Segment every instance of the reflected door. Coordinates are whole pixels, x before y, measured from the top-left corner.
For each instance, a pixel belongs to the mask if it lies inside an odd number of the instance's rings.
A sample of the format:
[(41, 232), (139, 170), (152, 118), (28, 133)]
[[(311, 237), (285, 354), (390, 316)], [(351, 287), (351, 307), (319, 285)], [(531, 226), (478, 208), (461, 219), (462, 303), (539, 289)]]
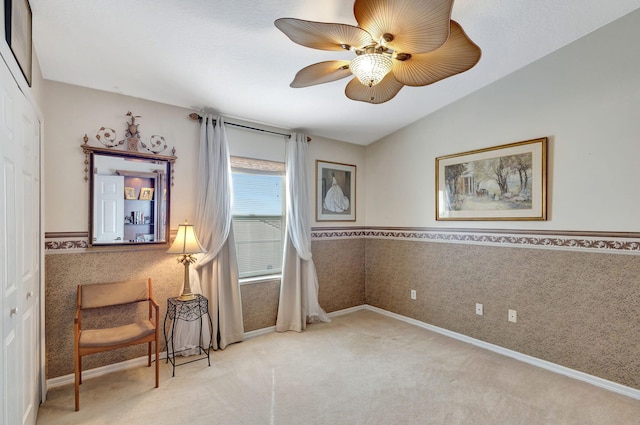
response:
[(123, 242), (124, 238), (124, 176), (100, 175), (94, 175), (94, 227), (93, 231), (94, 239), (94, 243), (114, 243)]

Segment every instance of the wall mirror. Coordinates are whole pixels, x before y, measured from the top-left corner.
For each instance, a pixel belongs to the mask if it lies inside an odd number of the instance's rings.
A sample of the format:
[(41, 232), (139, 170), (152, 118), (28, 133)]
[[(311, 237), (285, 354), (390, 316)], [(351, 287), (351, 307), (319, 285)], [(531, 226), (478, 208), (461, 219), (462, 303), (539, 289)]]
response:
[(89, 246), (169, 244), (170, 205), (173, 165), (177, 157), (138, 152), (113, 150), (82, 145), (85, 156), (85, 178), (89, 183)]

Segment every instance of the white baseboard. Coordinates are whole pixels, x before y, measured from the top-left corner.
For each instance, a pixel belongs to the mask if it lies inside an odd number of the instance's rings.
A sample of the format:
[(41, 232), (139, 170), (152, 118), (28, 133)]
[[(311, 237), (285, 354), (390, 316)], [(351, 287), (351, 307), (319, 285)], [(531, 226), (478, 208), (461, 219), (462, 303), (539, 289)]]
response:
[(363, 303), (363, 305), (353, 307), (329, 313), (328, 314), (329, 317), (335, 317), (352, 313), (356, 311), (364, 310), (367, 309), (367, 305)]
[[(423, 322), (369, 305), (362, 305), (329, 313), (329, 317), (335, 317), (366, 309), (449, 337), (483, 348), (488, 350), (571, 378), (579, 380), (610, 391), (640, 400), (640, 390), (636, 389), (582, 372), (496, 345)], [(89, 370), (83, 371), (83, 379), (87, 379), (126, 369), (143, 365), (147, 363), (147, 356), (138, 358)], [(46, 383), (48, 389), (54, 388), (74, 382), (74, 373), (64, 376), (48, 379)], [(254, 338), (268, 333), (275, 332), (275, 326), (247, 332), (243, 335), (245, 339)], [(166, 351), (159, 354), (161, 360), (166, 358)]]
[(366, 305), (366, 309), (386, 316), (391, 317), (422, 328), (471, 344), (488, 350), (547, 370), (600, 387), (607, 390), (633, 398), (640, 400), (640, 390), (635, 389), (624, 385), (601, 378), (579, 371), (531, 356), (480, 340), (423, 322), (378, 308), (370, 305)]
[[(147, 364), (148, 359), (146, 355), (141, 357), (92, 369), (84, 370), (82, 373), (82, 378), (83, 380), (104, 375), (110, 373), (135, 367)], [(69, 374), (63, 376), (47, 379), (46, 384), (47, 389), (50, 389), (73, 383), (75, 380), (75, 374)], [(160, 360), (166, 359), (166, 352), (160, 352)], [(152, 354), (152, 361), (155, 361), (155, 355)]]
[(244, 334), (244, 338), (245, 340), (253, 338), (270, 333), (275, 332), (276, 328), (275, 326), (259, 329), (253, 331), (245, 332)]
[[(246, 332), (244, 334), (244, 339), (248, 339), (253, 338), (276, 331), (275, 325), (270, 327), (264, 328), (252, 331)], [(362, 305), (354, 307), (328, 313), (328, 317), (335, 317), (351, 313), (357, 311), (366, 309), (366, 305)]]

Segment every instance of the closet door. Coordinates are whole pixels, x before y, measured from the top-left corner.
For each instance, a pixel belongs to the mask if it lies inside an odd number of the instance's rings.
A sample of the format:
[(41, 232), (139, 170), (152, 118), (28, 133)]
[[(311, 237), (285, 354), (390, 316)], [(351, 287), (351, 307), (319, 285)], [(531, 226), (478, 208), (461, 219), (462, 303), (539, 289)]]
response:
[(40, 258), (41, 254), (40, 231), (40, 155), (39, 126), (33, 109), (22, 94), (6, 67), (0, 65), (0, 295), (1, 310), (0, 321), (1, 334), (0, 363), (2, 368), (0, 375), (0, 423), (8, 425), (19, 424), (35, 424), (39, 399), (39, 381), (40, 377), (39, 362), (40, 344), (39, 340), (40, 280)]
[(18, 131), (22, 145), (21, 176), (22, 205), (17, 205), (20, 212), (21, 226), (18, 232), (19, 245), (22, 249), (18, 263), (21, 267), (19, 277), (20, 281), (19, 302), (22, 306), (20, 315), (21, 323), (21, 380), (22, 384), (21, 405), (22, 424), (26, 425), (35, 424), (39, 402), (39, 368), (40, 352), (39, 348), (40, 274), (40, 151), (39, 123), (33, 110), (25, 100), (21, 109), (16, 111)]

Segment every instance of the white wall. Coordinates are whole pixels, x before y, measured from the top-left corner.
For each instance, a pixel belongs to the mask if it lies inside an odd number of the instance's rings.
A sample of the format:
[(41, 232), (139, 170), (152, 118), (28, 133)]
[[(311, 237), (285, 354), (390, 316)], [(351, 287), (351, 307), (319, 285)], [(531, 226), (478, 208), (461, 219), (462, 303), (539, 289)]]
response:
[[(127, 120), (126, 114), (128, 110), (141, 117), (136, 120), (144, 142), (153, 134), (163, 135), (170, 149), (175, 145), (177, 158), (171, 200), (171, 228), (175, 229), (180, 222), (194, 220), (195, 187), (200, 125), (188, 117), (191, 110), (117, 94), (49, 81), (44, 81), (45, 141), (45, 199), (46, 209), (45, 232), (80, 232), (88, 230), (88, 183), (84, 181), (84, 156), (81, 147), (86, 132), (92, 146), (101, 146), (94, 136), (102, 126), (112, 128), (116, 131), (119, 140), (124, 138)], [(315, 212), (315, 195), (314, 176), (316, 159), (357, 165), (357, 222), (348, 224), (364, 225), (364, 147), (322, 138), (314, 137), (309, 147), (308, 163), (310, 199), (310, 212)], [(284, 161), (285, 137), (228, 126), (227, 131), (231, 155), (242, 156), (278, 161)], [(323, 222), (321, 226), (331, 226), (337, 223)]]
[(191, 111), (185, 109), (131, 97), (45, 80), (44, 100), (45, 124), (45, 197), (46, 209), (45, 232), (88, 231), (88, 183), (84, 181), (84, 155), (81, 148), (85, 132), (89, 137), (91, 145), (101, 147), (94, 136), (102, 126), (114, 129), (120, 141), (125, 135), (127, 118), (125, 114), (129, 111), (142, 117), (136, 120), (144, 142), (153, 134), (163, 135), (169, 147), (175, 147), (177, 158), (174, 177), (175, 185), (172, 189), (171, 224), (172, 229), (186, 219), (193, 221), (192, 203), (194, 198), (195, 160), (199, 126), (187, 116)]
[[(312, 226), (317, 227), (341, 227), (348, 226), (352, 227), (365, 225), (366, 210), (365, 206), (366, 196), (366, 190), (365, 175), (366, 171), (365, 156), (365, 146), (341, 142), (314, 136), (309, 145), (308, 154), (308, 168), (309, 172), (308, 177), (308, 188), (310, 196), (310, 210), (313, 216), (312, 222)], [(355, 221), (346, 222), (316, 221), (316, 163), (317, 160), (353, 165), (356, 165), (356, 191), (355, 195), (356, 217)]]
[[(640, 12), (634, 12), (519, 71), (367, 147), (366, 152), (366, 225), (371, 226), (443, 227), (613, 231), (640, 232), (640, 193), (637, 188), (640, 157), (640, 51), (635, 44), (640, 38)], [(548, 222), (456, 222), (435, 220), (435, 157), (537, 138), (549, 136)], [(428, 97), (429, 87), (411, 89), (422, 90)]]

